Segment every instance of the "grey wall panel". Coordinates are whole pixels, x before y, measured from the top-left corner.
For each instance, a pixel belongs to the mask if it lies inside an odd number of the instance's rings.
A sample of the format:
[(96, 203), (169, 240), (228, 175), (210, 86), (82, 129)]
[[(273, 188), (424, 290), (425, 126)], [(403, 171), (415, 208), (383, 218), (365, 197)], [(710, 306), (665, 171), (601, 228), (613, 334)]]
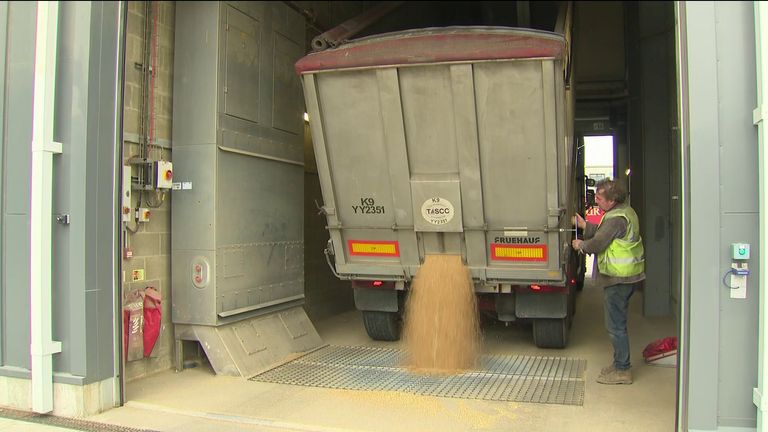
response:
[(4, 358), (3, 365), (28, 369), (30, 365), (29, 345), (30, 341), (30, 305), (29, 290), (30, 284), (29, 273), (30, 269), (29, 258), (29, 215), (5, 215), (4, 224), (5, 229), (3, 250), (9, 252), (3, 254), (5, 267), (3, 317), (3, 333), (2, 337)]
[(216, 105), (219, 91), (216, 82), (219, 71), (218, 63), (210, 57), (218, 50), (219, 43), (218, 20), (219, 2), (199, 1), (201, 2), (187, 2), (176, 10), (174, 62), (174, 71), (175, 87), (183, 86), (196, 90), (187, 92), (174, 91), (173, 118), (182, 117), (192, 119), (182, 128), (173, 127), (174, 160), (176, 156), (176, 149), (182, 146), (216, 142)]
[(127, 2), (94, 2), (89, 22), (92, 30), (88, 43), (90, 48), (89, 85), (88, 141), (89, 178), (84, 179), (86, 194), (91, 200), (87, 205), (90, 234), (85, 243), (87, 262), (86, 269), (93, 268), (92, 276), (86, 288), (84, 301), (87, 319), (83, 325), (87, 333), (84, 363), (79, 363), (87, 382), (95, 382), (115, 375), (114, 365), (115, 341), (114, 327), (115, 323), (115, 311), (116, 294), (119, 290), (118, 259), (119, 255), (118, 222), (119, 175), (117, 169), (119, 165), (119, 144), (122, 133), (119, 121), (123, 103), (121, 97), (124, 50), (120, 26)]
[(261, 103), (260, 69), (264, 63), (260, 61), (253, 61), (260, 57), (264, 43), (262, 39), (262, 16), (249, 16), (229, 5), (224, 5), (225, 32), (224, 51), (225, 67), (223, 71), (225, 91), (224, 98), (224, 113), (260, 124), (259, 111)]
[(117, 285), (117, 173), (118, 126), (121, 80), (122, 41), (119, 36), (123, 3), (76, 2), (63, 4), (60, 10), (59, 41), (58, 45), (56, 111), (54, 139), (62, 143), (63, 153), (55, 157), (54, 213), (70, 214), (70, 225), (54, 225), (54, 309), (55, 335), (64, 343), (62, 353), (54, 357), (55, 370), (83, 377), (85, 384), (114, 376), (115, 322), (115, 292)]
[(642, 88), (640, 93), (642, 122), (643, 194), (639, 196), (644, 202), (642, 206), (641, 226), (646, 256), (646, 278), (644, 290), (644, 315), (649, 316), (661, 316), (669, 314), (672, 275), (670, 271), (671, 246), (670, 227), (670, 205), (671, 197), (669, 148), (671, 143), (671, 119), (673, 115), (669, 110), (669, 101), (675, 94), (668, 74), (673, 62), (672, 49), (671, 4), (663, 2), (646, 2), (639, 7), (639, 21)]
[(5, 203), (5, 212), (12, 214), (29, 214), (30, 185), (28, 181), (30, 175), (32, 96), (34, 59), (36, 7), (34, 3), (18, 3), (10, 3), (9, 15), (10, 27), (9, 25), (7, 68), (7, 88), (6, 100), (13, 104), (13, 109), (7, 113), (6, 126), (7, 145), (6, 150), (5, 176), (10, 182), (6, 184)]
[(720, 244), (717, 234), (720, 230), (720, 186), (717, 174), (720, 168), (718, 134), (717, 85), (716, 33), (712, 31), (716, 19), (714, 3), (710, 2), (691, 2), (686, 5), (687, 46), (688, 54), (688, 91), (690, 142), (690, 192), (691, 218), (690, 261), (691, 265), (690, 286), (690, 313), (688, 413), (690, 429), (713, 430), (717, 428), (719, 395), (718, 384), (722, 378), (718, 375), (719, 367), (718, 347), (720, 336), (719, 314), (720, 252), (714, 245)]
[[(303, 53), (295, 48), (303, 41), (303, 18), (281, 2), (177, 3), (174, 90), (174, 160), (176, 181), (191, 182), (192, 188), (174, 191), (172, 224), (173, 319), (176, 323), (214, 325), (246, 318), (264, 308), (301, 299), (303, 295), (303, 143), (300, 93), (290, 88), (298, 86), (298, 79), (289, 77), (286, 69)], [(206, 283), (195, 282), (193, 274), (197, 257), (211, 279)], [(275, 95), (272, 86), (275, 73), (281, 76)]]
[(0, 252), (3, 268), (2, 274), (3, 310), (1, 329), (3, 365), (25, 368), (29, 368), (29, 345), (30, 341), (29, 322), (29, 224), (30, 164), (32, 131), (31, 126), (36, 10), (35, 3), (12, 2), (8, 4), (7, 55), (5, 59), (4, 104), (8, 109), (4, 110), (3, 157), (3, 181), (2, 198), (3, 202), (2, 245)]
[[(303, 238), (303, 218), (301, 213), (297, 213), (294, 203), (289, 198), (303, 197), (303, 167), (229, 152), (220, 152), (218, 158), (218, 181), (221, 186), (217, 196), (217, 206), (226, 210), (218, 214), (216, 237), (219, 246), (261, 242), (299, 241)], [(228, 187), (228, 185), (238, 185), (238, 187)]]
[(303, 125), (295, 120), (303, 118), (303, 96), (300, 81), (294, 70), (294, 59), (301, 57), (304, 53), (303, 46), (279, 33), (275, 33), (275, 39), (273, 65), (273, 85), (272, 89), (273, 101), (273, 127), (297, 135), (303, 132)]
[(743, 25), (725, 27), (721, 24), (717, 40), (719, 89), (718, 93), (720, 134), (721, 156), (720, 175), (722, 186), (721, 210), (725, 213), (758, 213), (758, 184), (757, 131), (752, 122), (752, 112), (757, 103), (756, 76), (754, 41), (754, 26), (746, 25), (747, 19), (752, 17), (752, 6), (743, 2), (735, 2), (733, 6), (716, 4), (716, 14), (725, 22), (745, 22)]
[[(750, 389), (755, 385), (757, 364), (756, 344), (757, 334), (757, 274), (751, 275), (746, 299), (731, 299), (721, 280), (730, 267), (730, 242), (745, 242), (758, 245), (756, 174), (754, 162), (757, 158), (756, 136), (750, 113), (755, 106), (754, 19), (752, 2), (693, 2), (686, 5), (690, 123), (691, 215), (691, 245), (690, 328), (688, 402), (689, 429), (713, 430), (721, 426), (755, 427), (756, 409), (752, 402)], [(749, 260), (755, 270), (758, 257)]]
[[(728, 287), (720, 282), (718, 292), (720, 307), (719, 321), (721, 338), (718, 353), (720, 359), (718, 375), (722, 378), (719, 383), (719, 393), (720, 425), (754, 427), (756, 416), (756, 408), (752, 401), (752, 392), (744, 390), (753, 388), (757, 382), (759, 302), (758, 283), (760, 276), (758, 265), (760, 258), (760, 247), (753, 243), (750, 265), (751, 274), (748, 278), (747, 300), (731, 299)], [(729, 251), (731, 242), (751, 241), (757, 238), (759, 230), (757, 212), (746, 214), (724, 214), (721, 220), (722, 228), (718, 250), (722, 251), (719, 264), (720, 271), (724, 274), (730, 268), (731, 262)]]
[[(82, 125), (87, 122), (88, 110), (88, 82), (78, 86), (58, 84), (57, 89), (56, 110), (61, 113), (56, 119), (54, 139), (63, 144), (61, 154), (54, 157), (54, 168), (56, 172), (53, 195), (53, 209), (55, 213), (69, 214), (72, 222), (69, 226), (54, 225), (53, 234), (54, 246), (53, 275), (53, 301), (58, 307), (54, 315), (54, 337), (62, 341), (66, 347), (61, 354), (54, 356), (54, 367), (58, 370), (68, 370), (74, 366), (77, 375), (85, 375), (85, 311), (84, 291), (92, 282), (92, 276), (96, 271), (85, 272), (87, 250), (84, 246), (92, 235), (88, 220), (87, 195), (84, 182), (95, 167), (88, 166), (87, 131)], [(90, 22), (90, 5), (86, 3), (77, 8), (69, 7), (60, 10), (60, 51), (57, 55), (58, 83), (71, 83), (89, 76), (89, 62), (80, 60), (87, 58), (90, 48), (88, 44), (72, 43), (83, 38), (87, 39), (91, 31)]]
[(217, 300), (223, 305), (217, 312), (223, 312), (291, 297), (301, 296), (303, 292), (303, 213), (297, 202), (303, 195), (303, 168), (299, 166), (230, 152), (218, 152), (218, 178), (217, 207), (222, 210), (217, 213), (216, 228), (217, 259), (220, 263), (217, 281)]
[[(715, 2), (718, 67), (718, 104), (719, 144), (721, 151), (719, 177), (722, 191), (720, 203), (721, 223), (719, 273), (724, 274), (730, 267), (730, 242), (745, 242), (758, 245), (759, 232), (757, 220), (758, 195), (757, 190), (757, 136), (751, 113), (756, 105), (756, 80), (753, 6), (751, 2), (719, 3)], [(721, 296), (720, 381), (719, 394), (719, 425), (754, 427), (756, 419), (756, 409), (748, 392), (738, 390), (753, 388), (756, 382), (757, 358), (756, 350), (758, 309), (757, 282), (759, 276), (756, 272), (759, 258), (757, 252), (750, 262), (753, 269), (752, 283), (745, 300), (725, 298)], [(751, 328), (731, 328), (732, 324), (740, 327), (744, 322), (754, 323)], [(740, 352), (739, 359), (733, 356)]]
[[(3, 263), (2, 257), (4, 250), (3, 244), (4, 238), (4, 233), (2, 228), (4, 225), (4, 188), (5, 180), (4, 157), (6, 145), (5, 132), (5, 118), (7, 109), (5, 97), (6, 91), (4, 85), (0, 85), (0, 338), (5, 339), (3, 335), (4, 328), (3, 321), (4, 300), (2, 294), (4, 291), (5, 269)], [(0, 5), (0, 59), (5, 59), (0, 65), (0, 83), (6, 83), (7, 54), (9, 6), (9, 2), (2, 2)], [(2, 343), (0, 343), (0, 366), (4, 364), (4, 348)]]
[[(54, 356), (54, 370), (62, 375), (79, 377), (84, 384), (114, 376), (113, 350), (114, 346), (114, 291), (116, 284), (116, 233), (117, 209), (115, 173), (117, 141), (117, 103), (121, 52), (119, 39), (121, 3), (69, 2), (60, 4), (54, 125), (54, 139), (62, 143), (63, 153), (54, 157), (54, 212), (70, 214), (70, 226), (55, 225), (53, 232), (53, 307), (54, 337), (64, 343), (62, 352)], [(7, 52), (3, 85), (5, 91), (4, 106), (12, 102), (13, 109), (4, 110), (2, 189), (2, 270), (3, 310), (2, 323), (3, 365), (29, 369), (29, 232), (30, 156), (32, 128), (33, 71), (36, 3), (13, 2), (8, 4)]]
[(217, 150), (215, 146), (209, 145), (187, 145), (174, 148), (173, 156), (174, 160), (174, 177), (178, 182), (191, 182), (191, 189), (173, 192), (172, 204), (174, 209), (180, 208), (171, 212), (173, 232), (185, 232), (191, 235), (176, 235), (171, 237), (172, 246), (173, 250), (215, 250), (215, 216), (217, 203), (215, 199), (216, 189), (215, 179), (217, 174), (214, 169), (207, 168), (211, 161), (215, 161)]

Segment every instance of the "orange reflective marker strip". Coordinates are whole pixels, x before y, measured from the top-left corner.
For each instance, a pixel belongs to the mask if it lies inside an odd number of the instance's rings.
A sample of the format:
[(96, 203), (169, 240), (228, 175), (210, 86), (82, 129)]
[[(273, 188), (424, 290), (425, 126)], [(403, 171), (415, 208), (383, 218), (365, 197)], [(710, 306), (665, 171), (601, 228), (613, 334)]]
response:
[(491, 254), (493, 260), (522, 261), (547, 261), (547, 245), (512, 245), (491, 243)]
[(348, 246), (349, 254), (355, 256), (376, 256), (399, 257), (399, 245), (397, 241), (372, 241), (348, 240)]

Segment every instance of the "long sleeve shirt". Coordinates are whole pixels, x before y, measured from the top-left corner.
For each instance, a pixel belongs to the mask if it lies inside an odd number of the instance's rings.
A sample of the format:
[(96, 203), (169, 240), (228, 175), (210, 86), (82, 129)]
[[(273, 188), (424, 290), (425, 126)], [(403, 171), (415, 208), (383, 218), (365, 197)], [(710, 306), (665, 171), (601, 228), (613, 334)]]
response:
[(584, 240), (581, 245), (581, 250), (585, 253), (590, 254), (594, 254), (593, 277), (596, 286), (604, 288), (612, 285), (634, 283), (639, 282), (645, 279), (645, 273), (627, 277), (618, 277), (605, 275), (599, 272), (597, 260), (597, 255), (606, 249), (614, 239), (624, 237), (626, 233), (628, 221), (623, 217), (616, 217), (605, 219), (606, 215), (612, 211), (626, 205), (627, 204), (618, 204), (603, 216), (603, 222), (599, 225), (587, 222), (584, 232)]

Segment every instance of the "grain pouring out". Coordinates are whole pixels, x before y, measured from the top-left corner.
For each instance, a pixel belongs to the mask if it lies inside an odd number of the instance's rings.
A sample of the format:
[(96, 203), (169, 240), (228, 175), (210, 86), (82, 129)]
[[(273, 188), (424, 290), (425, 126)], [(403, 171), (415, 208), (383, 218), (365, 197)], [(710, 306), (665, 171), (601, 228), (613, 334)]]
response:
[(427, 255), (423, 264), (416, 274), (406, 306), (405, 315), (404, 341), (406, 348), (406, 366), (414, 372), (429, 374), (451, 374), (458, 373), (474, 368), (480, 349), (480, 336), (476, 297), (469, 272), (459, 255)]

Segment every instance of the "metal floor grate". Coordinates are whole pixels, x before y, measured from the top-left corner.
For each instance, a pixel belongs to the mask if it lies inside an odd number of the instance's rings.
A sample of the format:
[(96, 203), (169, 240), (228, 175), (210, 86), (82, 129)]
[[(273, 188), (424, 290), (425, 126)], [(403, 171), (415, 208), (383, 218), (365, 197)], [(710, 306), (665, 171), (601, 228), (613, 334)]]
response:
[(255, 376), (250, 380), (255, 381), (314, 387), (377, 391), (396, 391), (442, 397), (572, 405), (583, 405), (584, 393), (584, 374), (587, 360), (559, 357), (517, 356), (490, 355), (481, 357), (479, 369), (452, 376), (428, 376), (411, 373), (401, 366), (404, 356), (402, 351), (394, 349), (357, 346), (327, 346), (297, 359)]
[[(57, 427), (89, 432), (154, 432), (147, 429), (142, 429), (111, 424), (85, 420), (79, 418), (59, 417), (48, 414), (40, 414), (33, 412), (25, 411), (2, 407), (0, 410), (0, 418), (5, 418), (17, 420), (25, 422), (41, 424), (47, 426)], [(26, 428), (24, 424), (0, 429), (5, 430), (37, 430), (31, 425)]]

